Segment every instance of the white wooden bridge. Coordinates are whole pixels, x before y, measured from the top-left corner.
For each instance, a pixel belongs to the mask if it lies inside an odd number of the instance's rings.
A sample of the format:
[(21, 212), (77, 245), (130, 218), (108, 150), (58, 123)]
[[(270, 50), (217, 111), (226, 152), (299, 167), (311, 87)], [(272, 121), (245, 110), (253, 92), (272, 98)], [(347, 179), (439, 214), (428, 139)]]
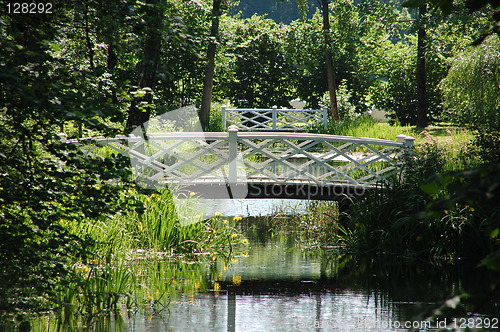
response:
[(328, 111), (326, 108), (319, 110), (293, 109), (279, 109), (275, 106), (269, 109), (243, 109), (222, 107), (222, 122), (223, 128), (228, 128), (232, 125), (238, 126), (239, 130), (258, 131), (286, 131), (301, 132), (315, 130), (319, 126), (325, 130), (328, 120)]
[[(111, 138), (102, 137), (67, 140), (68, 143), (78, 143), (91, 154), (103, 156), (103, 151), (111, 149), (130, 157), (137, 183), (147, 186), (178, 186), (206, 197), (219, 198), (288, 198), (311, 199), (334, 199), (346, 195), (351, 196), (362, 195), (365, 191), (380, 186), (383, 181), (399, 172), (400, 164), (399, 156), (412, 150), (414, 138), (403, 135), (398, 135), (396, 141), (366, 138), (306, 133), (278, 132), (240, 132), (236, 126), (231, 126), (227, 132), (193, 132), (153, 133), (143, 137), (130, 135)], [(61, 138), (65, 139), (64, 134), (60, 134)]]

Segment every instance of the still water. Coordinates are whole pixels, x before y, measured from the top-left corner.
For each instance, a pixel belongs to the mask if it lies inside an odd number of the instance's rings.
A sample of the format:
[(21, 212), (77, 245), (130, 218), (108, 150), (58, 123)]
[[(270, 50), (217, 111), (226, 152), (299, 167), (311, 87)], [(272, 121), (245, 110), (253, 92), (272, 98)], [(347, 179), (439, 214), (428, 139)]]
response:
[[(210, 263), (193, 263), (182, 265), (183, 273), (193, 272), (200, 275), (207, 287), (202, 291), (178, 295), (165, 307), (153, 312), (126, 312), (107, 318), (97, 319), (81, 331), (135, 331), (139, 332), (192, 331), (403, 331), (409, 328), (434, 331), (453, 322), (449, 320), (431, 324), (424, 321), (426, 307), (465, 291), (473, 291), (476, 287), (491, 281), (487, 275), (465, 265), (433, 264), (418, 262), (407, 263), (385, 257), (363, 258), (334, 250), (320, 251), (306, 250), (293, 233), (264, 236), (247, 225), (242, 228), (250, 242), (249, 250), (227, 261), (217, 260)], [(180, 265), (164, 260), (153, 264), (163, 270), (178, 269)], [(498, 306), (484, 306), (483, 311), (490, 317), (498, 317)], [(223, 210), (222, 206), (213, 204), (213, 208)], [(239, 212), (244, 212), (245, 206), (238, 206)], [(153, 268), (149, 272), (158, 274)], [(476, 316), (480, 320), (484, 316)]]
[(450, 320), (431, 325), (419, 316), (425, 306), (447, 298), (464, 289), (470, 290), (482, 280), (460, 266), (436, 266), (415, 263), (409, 264), (383, 259), (361, 259), (348, 255), (324, 252), (311, 253), (301, 250), (290, 237), (277, 237), (262, 243), (254, 244), (248, 256), (238, 258), (228, 266), (217, 269), (217, 286), (208, 293), (187, 297), (181, 297), (160, 314), (154, 316), (134, 315), (123, 321), (122, 331), (341, 331), (405, 331), (405, 326), (424, 330), (434, 330), (454, 322)]

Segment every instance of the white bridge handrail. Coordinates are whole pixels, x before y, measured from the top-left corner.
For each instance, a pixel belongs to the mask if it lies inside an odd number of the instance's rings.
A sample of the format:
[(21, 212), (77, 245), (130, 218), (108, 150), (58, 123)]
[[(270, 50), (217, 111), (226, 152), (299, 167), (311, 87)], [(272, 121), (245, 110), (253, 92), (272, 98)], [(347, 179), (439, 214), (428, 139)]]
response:
[(118, 136), (114, 138), (99, 137), (67, 140), (65, 134), (57, 135), (68, 143), (93, 143), (88, 148), (89, 153), (98, 154), (98, 146), (106, 146), (120, 153), (130, 156), (135, 173), (140, 174), (144, 181), (177, 184), (232, 184), (256, 182), (274, 184), (306, 183), (320, 186), (324, 185), (345, 184), (363, 187), (372, 187), (398, 172), (400, 167), (398, 156), (405, 152), (411, 153), (415, 138), (399, 134), (396, 141), (368, 138), (307, 133), (279, 132), (242, 132), (234, 125), (226, 132), (198, 132), (152, 133), (147, 135), (147, 139), (137, 136)]
[(223, 128), (228, 128), (232, 125), (236, 125), (240, 130), (257, 131), (288, 131), (299, 132), (314, 129), (319, 125), (325, 129), (327, 125), (328, 117), (328, 111), (326, 108), (319, 110), (293, 109), (279, 109), (275, 106), (270, 109), (250, 109), (222, 107), (222, 124)]

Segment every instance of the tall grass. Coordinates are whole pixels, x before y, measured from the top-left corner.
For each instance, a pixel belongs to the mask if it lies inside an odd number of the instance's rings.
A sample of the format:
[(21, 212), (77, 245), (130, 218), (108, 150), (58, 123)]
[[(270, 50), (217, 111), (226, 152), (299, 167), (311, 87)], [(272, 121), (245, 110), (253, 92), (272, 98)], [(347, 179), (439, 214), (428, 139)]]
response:
[(377, 122), (367, 115), (363, 115), (352, 119), (348, 119), (337, 122), (330, 122), (327, 126), (326, 133), (335, 135), (360, 137), (384, 139), (391, 140), (395, 140), (397, 135), (402, 134), (408, 135), (410, 136), (415, 134), (415, 131), (409, 126), (401, 127), (403, 126), (392, 126), (387, 123), (381, 123)]
[(323, 201), (315, 201), (308, 204), (306, 211), (303, 213), (293, 213), (293, 207), (285, 209), (277, 209), (272, 215), (266, 216), (246, 217), (242, 224), (246, 232), (250, 234), (252, 238), (265, 242), (267, 238), (294, 233), (294, 238), (302, 247), (309, 248), (318, 248), (336, 246), (340, 245), (344, 229), (339, 220), (339, 207), (337, 202)]
[(415, 154), (406, 160), (400, 179), (389, 183), (365, 199), (352, 205), (350, 210), (352, 230), (351, 236), (346, 239), (347, 245), (362, 252), (383, 253), (393, 254), (406, 257), (422, 257), (445, 258), (465, 256), (480, 252), (484, 241), (480, 227), (470, 216), (472, 211), (466, 206), (458, 209), (451, 210), (443, 216), (426, 218), (418, 212), (425, 210), (429, 202), (446, 196), (447, 192), (445, 186), (430, 194), (423, 190), (423, 185), (435, 174), (445, 170), (447, 161), (446, 154), (443, 149), (435, 145), (421, 145), (416, 148)]
[(115, 317), (114, 321), (120, 322), (121, 317), (125, 318), (127, 314), (140, 310), (151, 316), (166, 309), (171, 301), (175, 301), (182, 295), (192, 298), (198, 292), (205, 292), (210, 288), (216, 272), (208, 273), (205, 264), (194, 264), (179, 260), (167, 261), (159, 256), (146, 252), (134, 252), (115, 259), (112, 263), (108, 263), (104, 265), (92, 264), (78, 264), (75, 268), (75, 274), (79, 274), (84, 278), (76, 278), (73, 282), (61, 289), (61, 300), (60, 309), (51, 314), (36, 321), (33, 325), (36, 331), (57, 331), (92, 330), (109, 331), (105, 328), (99, 329), (100, 318)]
[[(61, 286), (59, 300), (54, 305), (56, 309), (54, 316), (58, 324), (63, 324), (67, 329), (88, 324), (96, 317), (102, 315), (118, 314), (122, 310), (136, 310), (140, 309), (157, 310), (163, 308), (174, 298), (180, 294), (194, 294), (194, 292), (206, 290), (209, 281), (202, 271), (203, 262), (210, 262), (216, 256), (228, 260), (233, 250), (248, 243), (236, 229), (234, 220), (215, 218), (204, 220), (200, 218), (184, 227), (180, 221), (170, 191), (163, 190), (141, 194), (134, 191), (126, 194), (134, 196), (143, 202), (143, 211), (121, 214), (106, 220), (83, 220), (63, 225), (74, 233), (94, 244), (88, 249), (94, 253), (93, 260), (75, 262), (72, 281)], [(184, 200), (187, 205), (193, 203), (194, 198)], [(202, 264), (194, 265), (185, 261), (195, 261)]]

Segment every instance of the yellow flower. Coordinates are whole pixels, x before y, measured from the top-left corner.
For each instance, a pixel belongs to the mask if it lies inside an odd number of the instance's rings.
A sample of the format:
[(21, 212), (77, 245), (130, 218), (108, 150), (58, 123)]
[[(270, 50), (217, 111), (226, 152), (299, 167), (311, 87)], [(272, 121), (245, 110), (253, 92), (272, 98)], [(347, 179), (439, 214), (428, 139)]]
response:
[(233, 281), (233, 285), (240, 286), (242, 281), (242, 280), (241, 276), (233, 276), (232, 283)]
[(218, 212), (216, 212), (213, 214), (217, 217), (222, 216), (222, 213), (217, 211)]
[(237, 222), (237, 221), (241, 221), (242, 219), (242, 217), (238, 216), (239, 217), (234, 217), (233, 220)]
[(197, 280), (194, 284), (195, 290), (196, 290), (200, 289), (201, 285), (202, 284), (198, 281)]
[(244, 239), (240, 242), (243, 244), (249, 244), (249, 240), (248, 239)]
[(237, 235), (239, 234), (234, 233), (232, 234), (231, 235), (232, 240), (233, 239), (239, 236)]
[(219, 289), (220, 291), (220, 286), (219, 282), (214, 282), (214, 290), (218, 291)]
[(195, 195), (197, 194), (195, 192), (191, 192), (190, 190), (189, 195), (191, 197)]

